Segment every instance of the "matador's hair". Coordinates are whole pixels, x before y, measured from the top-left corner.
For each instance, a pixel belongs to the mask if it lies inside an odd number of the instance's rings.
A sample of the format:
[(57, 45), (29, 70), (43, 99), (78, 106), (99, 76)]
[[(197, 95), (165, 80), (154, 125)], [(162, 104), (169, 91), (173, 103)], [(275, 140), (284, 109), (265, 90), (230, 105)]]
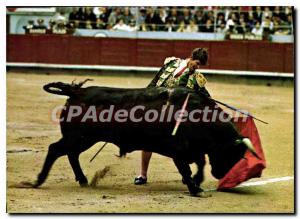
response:
[(207, 48), (195, 48), (192, 52), (192, 59), (195, 60), (199, 60), (202, 65), (206, 65), (208, 58), (208, 53)]

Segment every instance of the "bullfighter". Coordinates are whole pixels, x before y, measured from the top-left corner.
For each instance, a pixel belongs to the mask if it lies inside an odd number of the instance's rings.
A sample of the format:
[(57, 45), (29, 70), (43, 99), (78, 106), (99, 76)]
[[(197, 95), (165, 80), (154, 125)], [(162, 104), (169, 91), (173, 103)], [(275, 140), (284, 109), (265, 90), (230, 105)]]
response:
[[(160, 69), (154, 78), (147, 87), (165, 87), (169, 88), (180, 87), (186, 87), (205, 94), (205, 95), (210, 96), (208, 92), (205, 87), (207, 80), (199, 70), (200, 67), (206, 65), (208, 60), (208, 52), (206, 48), (195, 48), (192, 52), (190, 57), (185, 59), (181, 59), (176, 57), (169, 57), (165, 59), (163, 67)], [(134, 182), (135, 185), (141, 185), (147, 183), (147, 172), (149, 164), (152, 154), (151, 152), (142, 151), (141, 156), (141, 168), (139, 176), (135, 177)], [(203, 161), (205, 164), (205, 158), (203, 155)]]

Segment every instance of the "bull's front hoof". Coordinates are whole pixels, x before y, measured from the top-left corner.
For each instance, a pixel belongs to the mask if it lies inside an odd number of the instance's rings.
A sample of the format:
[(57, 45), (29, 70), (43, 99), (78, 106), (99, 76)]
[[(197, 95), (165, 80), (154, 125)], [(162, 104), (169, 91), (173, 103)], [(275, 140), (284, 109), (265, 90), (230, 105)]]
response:
[(76, 179), (76, 181), (78, 181), (81, 187), (88, 187), (88, 181), (86, 177), (82, 177), (81, 179)]
[(88, 183), (88, 182), (82, 182), (84, 183), (80, 183), (80, 187), (84, 187), (82, 188), (87, 187), (89, 186)]
[(202, 191), (198, 193), (192, 196), (203, 198), (208, 198), (212, 196), (211, 194), (210, 194)]
[(203, 181), (203, 177), (196, 175), (194, 176), (193, 177), (193, 181), (197, 187), (200, 187), (200, 185)]
[(37, 182), (34, 182), (32, 186), (34, 188), (39, 188), (39, 187), (41, 184)]
[(38, 188), (39, 184), (36, 182), (23, 182), (25, 181), (21, 182), (17, 185), (15, 186), (18, 188)]

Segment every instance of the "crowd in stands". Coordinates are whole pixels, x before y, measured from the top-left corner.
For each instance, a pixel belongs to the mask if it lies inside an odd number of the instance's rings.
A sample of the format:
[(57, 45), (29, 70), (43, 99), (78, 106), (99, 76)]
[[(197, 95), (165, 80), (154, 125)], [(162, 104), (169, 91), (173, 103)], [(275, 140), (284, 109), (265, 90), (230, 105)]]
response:
[(238, 7), (233, 7), (223, 6), (221, 7), (73, 7), (60, 9), (49, 23), (47, 28), (42, 21), (38, 21), (37, 26), (33, 23), (27, 24), (32, 28), (40, 27), (48, 29), (74, 29), (78, 28), (89, 29), (100, 29), (130, 31), (156, 31), (179, 32), (190, 32), (227, 33), (246, 34), (263, 35), (265, 32), (273, 34), (292, 34), (293, 30), (293, 8), (288, 6), (284, 7), (276, 6), (272, 7), (262, 6), (248, 7), (244, 6)]

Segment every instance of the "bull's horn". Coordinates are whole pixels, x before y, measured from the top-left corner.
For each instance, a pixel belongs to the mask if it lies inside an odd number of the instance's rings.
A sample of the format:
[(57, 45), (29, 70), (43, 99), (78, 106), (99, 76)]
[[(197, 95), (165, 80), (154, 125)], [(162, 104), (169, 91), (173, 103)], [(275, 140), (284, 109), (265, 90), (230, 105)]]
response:
[(250, 151), (254, 151), (255, 152), (254, 146), (253, 145), (249, 138), (243, 138), (242, 141), (247, 147)]
[(242, 141), (246, 146), (247, 147), (250, 152), (251, 150), (251, 153), (255, 156), (260, 159), (257, 154), (255, 149), (250, 139), (248, 138), (243, 138)]

